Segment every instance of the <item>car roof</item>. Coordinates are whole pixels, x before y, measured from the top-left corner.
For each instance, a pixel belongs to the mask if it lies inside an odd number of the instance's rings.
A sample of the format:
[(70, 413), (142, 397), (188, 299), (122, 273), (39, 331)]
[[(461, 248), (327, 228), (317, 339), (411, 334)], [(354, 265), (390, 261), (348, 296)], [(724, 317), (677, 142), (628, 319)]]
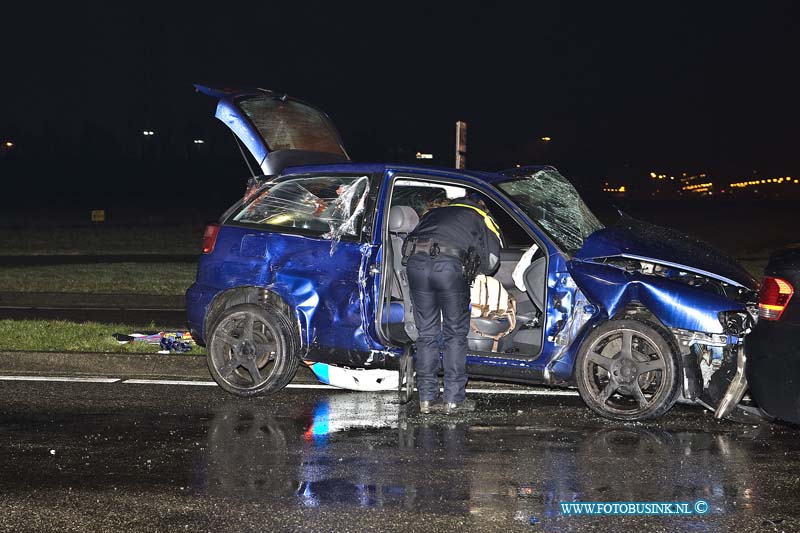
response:
[[(382, 173), (389, 169), (396, 172), (405, 172), (421, 174), (450, 175), (454, 177), (465, 177), (487, 183), (509, 180), (510, 176), (501, 172), (491, 172), (420, 165), (398, 164), (356, 163), (341, 163), (337, 164), (309, 165), (285, 168), (281, 175), (287, 175), (324, 172), (338, 173), (349, 172)], [(524, 167), (534, 171), (549, 167), (539, 166)], [(519, 167), (513, 171), (520, 171)]]

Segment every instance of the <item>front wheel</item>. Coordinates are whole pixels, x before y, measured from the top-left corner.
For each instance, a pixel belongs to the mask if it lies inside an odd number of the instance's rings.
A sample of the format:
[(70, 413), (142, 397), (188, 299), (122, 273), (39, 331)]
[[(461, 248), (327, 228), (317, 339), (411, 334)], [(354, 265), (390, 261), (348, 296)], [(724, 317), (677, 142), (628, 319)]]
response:
[(283, 389), (293, 378), (300, 363), (294, 331), (288, 317), (277, 308), (266, 308), (252, 304), (241, 304), (226, 310), (210, 329), (207, 345), (207, 360), (210, 372), (215, 381), (225, 390), (237, 396), (248, 397), (268, 394)]
[(680, 392), (679, 368), (676, 355), (663, 333), (651, 325), (632, 319), (607, 321), (589, 334), (581, 346), (576, 361), (576, 379), (581, 398), (595, 412), (610, 419), (632, 421), (658, 417), (667, 411), (676, 401)]

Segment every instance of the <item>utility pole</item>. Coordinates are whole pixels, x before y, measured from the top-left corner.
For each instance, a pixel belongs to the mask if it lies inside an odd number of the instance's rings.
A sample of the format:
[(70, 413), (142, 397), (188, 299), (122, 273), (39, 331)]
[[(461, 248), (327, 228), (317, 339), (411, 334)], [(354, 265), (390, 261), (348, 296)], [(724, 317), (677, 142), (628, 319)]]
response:
[(467, 123), (463, 121), (456, 121), (456, 141), (455, 164), (455, 169), (466, 169), (467, 137)]

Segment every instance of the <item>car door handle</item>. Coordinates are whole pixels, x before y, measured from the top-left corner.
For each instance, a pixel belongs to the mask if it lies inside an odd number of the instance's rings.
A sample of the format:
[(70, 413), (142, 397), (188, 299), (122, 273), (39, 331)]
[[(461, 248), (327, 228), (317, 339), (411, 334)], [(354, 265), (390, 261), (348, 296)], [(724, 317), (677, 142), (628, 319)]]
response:
[(368, 272), (370, 276), (375, 276), (375, 275), (380, 273), (380, 268), (376, 265), (371, 265), (369, 268)]

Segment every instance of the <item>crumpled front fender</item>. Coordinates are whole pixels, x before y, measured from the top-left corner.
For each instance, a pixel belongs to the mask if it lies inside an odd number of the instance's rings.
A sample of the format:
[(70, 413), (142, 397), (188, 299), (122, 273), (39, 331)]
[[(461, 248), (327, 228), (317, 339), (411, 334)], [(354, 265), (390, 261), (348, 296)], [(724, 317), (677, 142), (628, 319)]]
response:
[(633, 302), (638, 302), (649, 310), (667, 327), (712, 333), (723, 333), (723, 327), (719, 319), (719, 312), (737, 310), (746, 310), (745, 306), (726, 297), (718, 295), (665, 278), (625, 271), (618, 268), (602, 264), (574, 260), (567, 263), (570, 273), (578, 286), (590, 302), (600, 307), (609, 317), (613, 317)]

